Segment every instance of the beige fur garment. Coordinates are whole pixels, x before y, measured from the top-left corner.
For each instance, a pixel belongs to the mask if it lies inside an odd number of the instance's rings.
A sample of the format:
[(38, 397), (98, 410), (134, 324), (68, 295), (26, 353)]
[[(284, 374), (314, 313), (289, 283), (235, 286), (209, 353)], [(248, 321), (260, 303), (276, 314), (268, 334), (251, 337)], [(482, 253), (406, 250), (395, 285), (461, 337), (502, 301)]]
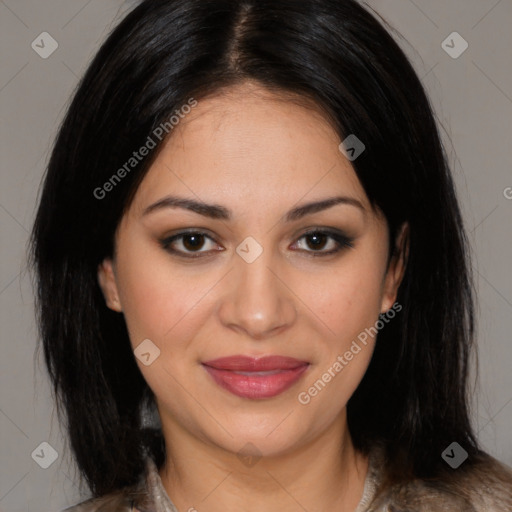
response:
[[(381, 449), (375, 449), (370, 453), (369, 466), (362, 498), (356, 510), (347, 512), (512, 512), (512, 469), (492, 458), (483, 466), (468, 472), (460, 472), (461, 477), (451, 482), (449, 486), (422, 480), (417, 480), (390, 488), (382, 493), (376, 494), (383, 474), (383, 457)], [(145, 473), (137, 485), (102, 497), (88, 500), (63, 512), (178, 512), (164, 489), (154, 461), (147, 456)]]

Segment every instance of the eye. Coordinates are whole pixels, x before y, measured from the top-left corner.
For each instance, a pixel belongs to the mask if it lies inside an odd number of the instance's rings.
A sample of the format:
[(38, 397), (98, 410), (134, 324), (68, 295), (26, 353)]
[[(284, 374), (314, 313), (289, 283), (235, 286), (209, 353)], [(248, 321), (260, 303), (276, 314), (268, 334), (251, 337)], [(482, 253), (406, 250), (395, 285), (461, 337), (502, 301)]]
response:
[(334, 254), (346, 248), (350, 248), (354, 247), (353, 243), (354, 239), (347, 236), (342, 233), (337, 231), (316, 228), (305, 233), (299, 238), (299, 242), (304, 239), (306, 248), (299, 246), (299, 250), (311, 253), (311, 256), (322, 256)]
[[(163, 248), (168, 251), (177, 255), (191, 258), (204, 256), (204, 253), (219, 250), (212, 247), (208, 248), (208, 241), (213, 243), (214, 247), (216, 245), (215, 241), (206, 233), (197, 231), (188, 231), (175, 234), (160, 241)], [(197, 256), (193, 254), (197, 252)], [(206, 250), (201, 250), (206, 247)]]
[[(197, 230), (181, 232), (161, 240), (160, 243), (165, 250), (177, 256), (185, 258), (196, 258), (209, 256), (213, 252), (225, 250), (216, 243), (214, 239), (206, 233)], [(307, 253), (311, 256), (326, 256), (334, 254), (346, 248), (352, 248), (354, 239), (347, 236), (341, 232), (328, 229), (315, 228), (303, 234), (295, 244), (298, 250)], [(300, 241), (305, 240), (305, 247)]]

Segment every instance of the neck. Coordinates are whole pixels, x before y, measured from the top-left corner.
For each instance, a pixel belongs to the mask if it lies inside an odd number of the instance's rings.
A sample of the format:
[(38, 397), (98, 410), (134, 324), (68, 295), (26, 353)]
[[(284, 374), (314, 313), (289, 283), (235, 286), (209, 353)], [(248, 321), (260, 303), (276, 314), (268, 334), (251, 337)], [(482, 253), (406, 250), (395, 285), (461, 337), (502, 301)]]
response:
[(335, 510), (353, 512), (361, 499), (368, 467), (368, 459), (354, 449), (346, 424), (345, 414), (325, 431), (305, 444), (286, 453), (258, 458), (240, 458), (237, 454), (206, 442), (193, 436), (175, 424), (163, 428), (166, 441), (166, 461), (159, 473), (168, 495), (179, 510), (207, 512), (223, 512), (227, 510), (295, 512), (300, 509), (324, 512)]

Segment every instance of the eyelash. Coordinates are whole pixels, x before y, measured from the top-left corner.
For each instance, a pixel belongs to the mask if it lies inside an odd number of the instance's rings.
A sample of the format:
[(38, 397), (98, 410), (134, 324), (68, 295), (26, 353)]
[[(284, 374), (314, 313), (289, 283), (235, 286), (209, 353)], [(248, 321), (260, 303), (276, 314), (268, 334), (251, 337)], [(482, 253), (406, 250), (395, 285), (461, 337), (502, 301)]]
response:
[[(315, 234), (326, 235), (335, 241), (339, 245), (334, 249), (327, 251), (301, 250), (307, 253), (312, 257), (323, 257), (335, 254), (345, 249), (353, 248), (354, 239), (345, 235), (340, 232), (328, 229), (318, 228), (314, 228), (302, 234), (298, 240)], [(163, 239), (159, 241), (163, 249), (179, 257), (187, 259), (193, 259), (205, 257), (211, 255), (211, 251), (199, 251), (186, 253), (172, 248), (170, 244), (188, 235), (201, 235), (216, 243), (214, 239), (205, 232), (197, 230), (184, 231)]]

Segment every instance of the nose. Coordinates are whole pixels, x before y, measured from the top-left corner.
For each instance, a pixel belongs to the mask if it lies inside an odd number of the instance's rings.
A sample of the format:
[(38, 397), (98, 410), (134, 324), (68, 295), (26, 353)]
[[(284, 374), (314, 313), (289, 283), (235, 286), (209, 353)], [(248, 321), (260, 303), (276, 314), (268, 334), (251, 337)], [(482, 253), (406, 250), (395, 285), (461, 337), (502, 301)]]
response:
[(271, 251), (265, 251), (253, 262), (249, 263), (237, 255), (234, 256), (234, 269), (229, 273), (226, 291), (221, 300), (218, 314), (223, 325), (256, 340), (263, 340), (281, 333), (291, 327), (296, 320), (297, 312), (294, 295), (286, 281), (285, 271), (272, 258)]

